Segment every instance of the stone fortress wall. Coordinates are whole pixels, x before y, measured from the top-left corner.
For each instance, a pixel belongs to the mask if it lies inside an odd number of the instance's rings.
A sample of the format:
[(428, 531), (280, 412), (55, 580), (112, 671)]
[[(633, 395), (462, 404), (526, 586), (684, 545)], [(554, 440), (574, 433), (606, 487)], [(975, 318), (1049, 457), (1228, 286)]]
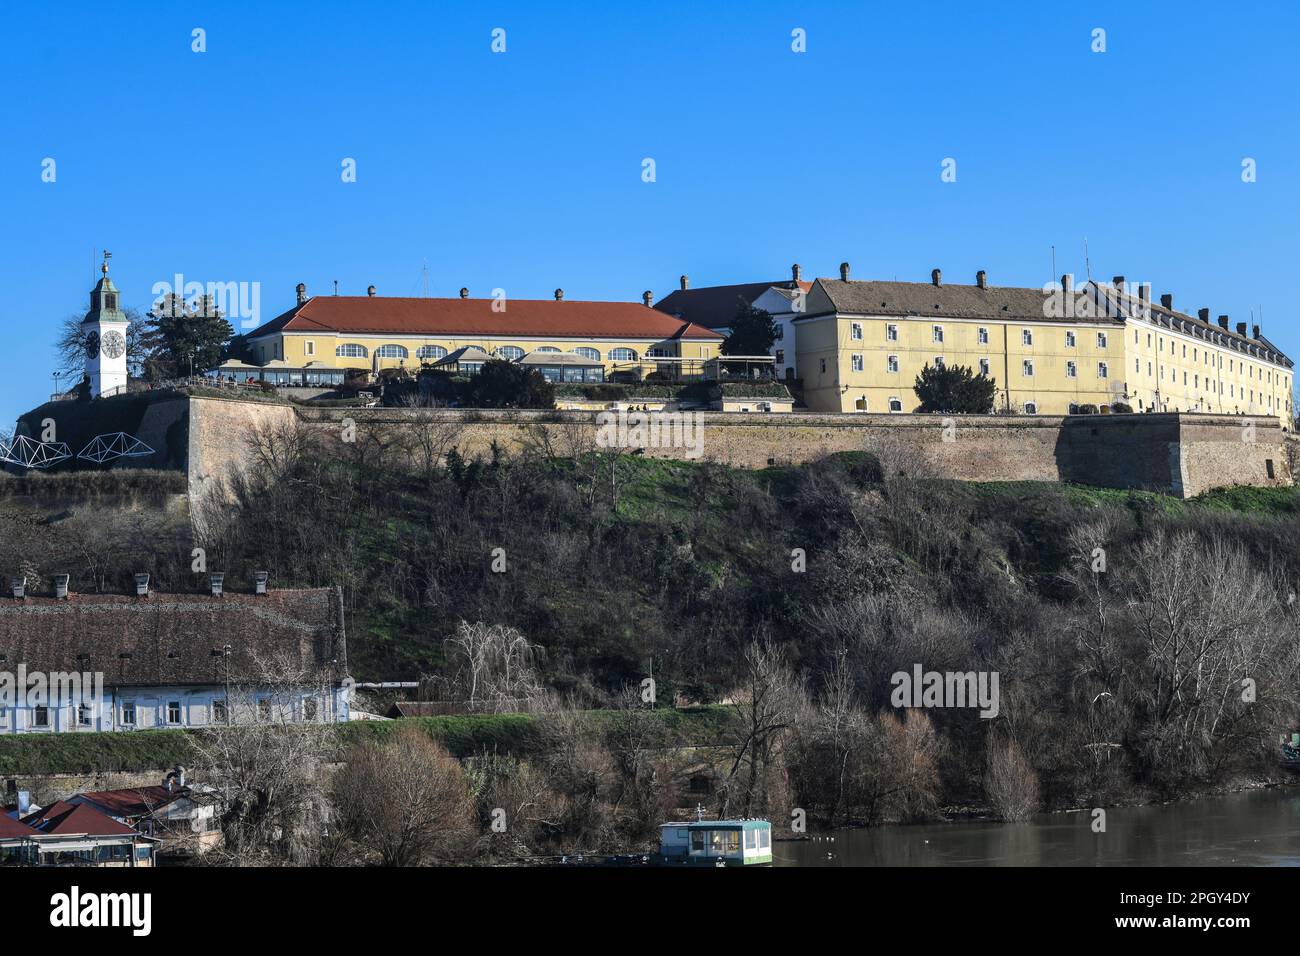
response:
[[(1293, 480), (1288, 453), (1296, 444), (1273, 419), (1186, 413), (1092, 416), (969, 416), (731, 413), (701, 412), (699, 446), (647, 447), (640, 454), (662, 458), (697, 458), (748, 468), (808, 462), (832, 453), (867, 450), (938, 476), (971, 481), (1058, 481), (1116, 488), (1138, 488), (1189, 498), (1216, 487), (1287, 485)], [(387, 438), (410, 438), (423, 423), (433, 423), (464, 456), (486, 455), (493, 443), (512, 451), (544, 441), (560, 455), (575, 449), (596, 449), (601, 427), (595, 412), (451, 410), (388, 408), (311, 408), (271, 402), (192, 396), (171, 396), (150, 402), (119, 426), (156, 449), (151, 457), (119, 460), (117, 466), (184, 470), (192, 505), (199, 505), (220, 489), (223, 480), (254, 465), (250, 437), (260, 429), (306, 427), (327, 440), (341, 441), (348, 420), (362, 439), (371, 432)], [(110, 429), (112, 398), (90, 404), (63, 402), (43, 406), (19, 420), (20, 433), (47, 417), (55, 418), (60, 434), (86, 431), (88, 413), (98, 430)]]

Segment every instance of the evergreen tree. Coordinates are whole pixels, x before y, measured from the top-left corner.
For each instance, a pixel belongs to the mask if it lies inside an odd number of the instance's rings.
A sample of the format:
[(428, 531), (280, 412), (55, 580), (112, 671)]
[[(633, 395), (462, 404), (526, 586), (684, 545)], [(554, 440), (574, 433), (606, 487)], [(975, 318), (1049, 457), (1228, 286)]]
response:
[(919, 411), (976, 414), (986, 414), (992, 411), (996, 386), (993, 378), (973, 373), (971, 368), (963, 366), (932, 366), (927, 364), (915, 381), (914, 388), (921, 403)]

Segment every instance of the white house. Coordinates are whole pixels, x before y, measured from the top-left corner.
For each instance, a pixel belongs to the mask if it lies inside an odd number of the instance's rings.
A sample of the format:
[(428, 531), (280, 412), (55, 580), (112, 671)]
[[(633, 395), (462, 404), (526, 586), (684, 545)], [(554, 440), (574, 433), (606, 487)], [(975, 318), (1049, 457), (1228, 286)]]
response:
[(44, 733), (211, 727), (257, 720), (331, 722), (348, 720), (350, 703), (342, 599), (339, 589), (267, 590), (260, 584), (255, 594), (224, 591), (218, 577), (209, 594), (165, 594), (149, 592), (146, 575), (140, 575), (135, 595), (70, 593), (63, 583), (50, 595), (31, 594), (24, 581), (15, 579), (12, 598), (0, 599), (0, 733)]

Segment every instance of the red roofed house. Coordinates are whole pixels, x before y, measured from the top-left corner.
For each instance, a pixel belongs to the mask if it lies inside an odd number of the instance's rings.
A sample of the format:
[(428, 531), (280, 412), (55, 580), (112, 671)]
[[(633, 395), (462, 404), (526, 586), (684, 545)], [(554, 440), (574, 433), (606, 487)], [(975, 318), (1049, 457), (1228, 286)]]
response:
[(161, 839), (160, 853), (184, 855), (202, 854), (221, 841), (214, 800), (184, 785), (183, 767), (168, 776), (168, 784), (106, 791), (85, 792), (69, 798), (68, 804), (89, 806), (145, 835)]
[(156, 841), (89, 806), (60, 800), (49, 807), (31, 813), (20, 822), (34, 830), (34, 837), (40, 865), (87, 865), (103, 867), (130, 867), (153, 866)]
[[(463, 349), (481, 350), (489, 356), (515, 361), (531, 356), (545, 376), (555, 381), (600, 382), (613, 371), (639, 369), (644, 362), (658, 358), (704, 362), (717, 357), (723, 336), (698, 324), (677, 318), (650, 307), (651, 293), (644, 294), (642, 303), (568, 300), (560, 289), (548, 300), (513, 299), (499, 289), (489, 298), (470, 298), (463, 288), (459, 298), (403, 298), (368, 296), (309, 296), (300, 284), (296, 306), (245, 335), (261, 380), (278, 385), (329, 385), (342, 378), (336, 370), (369, 371), (434, 364)], [(570, 356), (547, 367), (536, 358), (540, 355)], [(590, 360), (585, 367), (573, 359)]]

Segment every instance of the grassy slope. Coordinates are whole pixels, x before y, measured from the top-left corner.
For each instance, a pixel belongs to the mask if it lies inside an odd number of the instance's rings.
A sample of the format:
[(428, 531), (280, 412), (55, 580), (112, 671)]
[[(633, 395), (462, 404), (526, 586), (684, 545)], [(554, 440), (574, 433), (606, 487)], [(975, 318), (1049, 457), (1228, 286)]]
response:
[[(11, 735), (0, 737), (0, 775), (32, 775), (101, 771), (140, 772), (193, 764), (194, 756), (189, 736), (202, 731), (152, 730), (132, 732), (74, 733), (43, 735)], [(339, 727), (342, 744), (346, 745), (368, 739), (382, 739), (407, 726), (417, 726), (459, 758), (486, 752), (521, 754), (534, 752), (539, 744), (537, 717), (524, 714), (460, 715), (378, 721), (358, 721)], [(663, 708), (653, 712), (663, 746), (707, 745), (716, 742), (733, 716), (730, 708), (720, 705), (676, 710)], [(625, 712), (602, 711), (591, 714), (602, 725), (611, 725), (626, 718)]]

